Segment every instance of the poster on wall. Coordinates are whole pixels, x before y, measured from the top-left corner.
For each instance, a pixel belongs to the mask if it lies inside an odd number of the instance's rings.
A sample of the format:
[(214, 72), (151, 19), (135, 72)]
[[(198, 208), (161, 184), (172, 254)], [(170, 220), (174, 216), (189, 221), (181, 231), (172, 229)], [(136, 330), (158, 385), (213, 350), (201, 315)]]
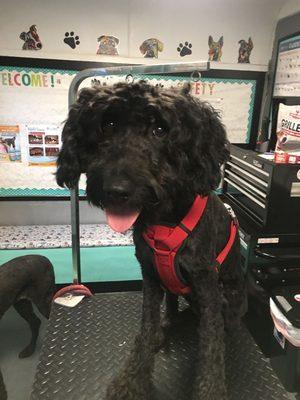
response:
[(58, 125), (37, 125), (33, 126), (26, 126), (27, 130), (27, 150), (28, 164), (31, 166), (55, 166), (58, 155), (61, 145), (61, 135), (62, 127)]
[[(256, 86), (256, 82), (252, 80), (223, 79), (213, 78), (204, 78), (200, 77), (197, 79), (188, 79), (191, 86), (191, 94), (201, 100), (209, 103), (218, 111), (226, 128), (229, 140), (233, 143), (248, 143), (250, 138), (253, 111)], [(187, 81), (186, 77), (175, 76), (169, 77), (153, 75), (143, 75), (132, 78), (138, 80), (142, 79), (154, 85), (166, 88), (181, 88)], [(125, 76), (106, 76), (104, 77), (90, 78), (89, 85), (96, 83), (103, 86), (112, 84), (121, 80), (125, 81)]]
[(281, 97), (295, 97), (300, 96), (300, 35), (299, 35), (292, 38), (282, 41), (279, 46), (274, 88), (274, 96)]
[(0, 162), (12, 163), (17, 162), (21, 162), (21, 154), (20, 135), (19, 126), (9, 125), (0, 125)]

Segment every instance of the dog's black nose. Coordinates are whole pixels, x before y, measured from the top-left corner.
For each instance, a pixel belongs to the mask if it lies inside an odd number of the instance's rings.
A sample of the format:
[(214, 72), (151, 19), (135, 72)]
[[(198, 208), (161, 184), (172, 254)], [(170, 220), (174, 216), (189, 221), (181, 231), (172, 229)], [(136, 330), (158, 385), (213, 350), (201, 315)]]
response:
[(116, 184), (118, 183), (116, 183), (108, 185), (104, 188), (107, 200), (110, 201), (124, 202), (128, 200), (131, 192), (129, 183), (125, 182), (123, 183)]

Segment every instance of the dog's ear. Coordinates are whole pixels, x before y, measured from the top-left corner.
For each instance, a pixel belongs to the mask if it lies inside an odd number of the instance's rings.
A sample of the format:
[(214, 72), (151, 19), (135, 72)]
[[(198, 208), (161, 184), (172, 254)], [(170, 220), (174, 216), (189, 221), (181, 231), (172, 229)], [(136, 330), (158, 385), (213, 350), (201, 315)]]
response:
[(102, 35), (96, 39), (98, 40), (96, 41), (100, 42), (104, 39), (103, 38), (107, 37), (104, 35)]
[(157, 40), (158, 50), (160, 52), (162, 52), (164, 48), (164, 46), (163, 42), (162, 42), (159, 40)]
[(213, 38), (210, 34), (208, 40), (208, 44), (210, 47), (213, 43)]
[(221, 48), (222, 46), (223, 48), (224, 41), (223, 36), (221, 36), (218, 42)]
[(191, 83), (189, 82), (185, 82), (181, 89), (181, 93), (185, 96), (189, 95), (191, 90)]
[(248, 44), (251, 50), (253, 49), (254, 45), (252, 40), (251, 37), (249, 37)]
[(229, 157), (228, 144), (225, 127), (222, 123), (218, 112), (211, 107), (208, 103), (204, 103), (197, 99), (191, 96), (189, 111), (185, 116), (187, 122), (190, 127), (189, 132), (186, 132), (186, 136), (190, 138), (189, 161), (191, 169), (191, 183), (197, 193), (204, 195), (217, 188), (220, 182), (221, 176), (221, 167)]
[(111, 38), (115, 43), (117, 46), (119, 43), (119, 39), (113, 36), (111, 36)]
[(140, 45), (140, 49), (139, 47), (141, 53), (144, 55), (146, 53), (148, 45), (148, 40), (146, 40)]
[(83, 164), (84, 149), (83, 148), (85, 140), (87, 143), (87, 138), (84, 131), (85, 125), (85, 120), (88, 120), (88, 115), (92, 104), (90, 103), (95, 94), (102, 89), (98, 87), (91, 88), (85, 88), (80, 91), (78, 99), (71, 107), (62, 132), (62, 146), (57, 161), (56, 180), (59, 186), (64, 187), (73, 188), (77, 183), (82, 172), (85, 172), (85, 168)]

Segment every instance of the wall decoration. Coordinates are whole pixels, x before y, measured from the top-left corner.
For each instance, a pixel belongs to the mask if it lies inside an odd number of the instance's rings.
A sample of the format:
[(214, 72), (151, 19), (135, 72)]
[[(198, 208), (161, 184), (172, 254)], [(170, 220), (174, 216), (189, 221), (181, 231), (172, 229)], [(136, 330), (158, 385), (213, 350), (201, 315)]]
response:
[(65, 43), (73, 49), (74, 49), (80, 44), (79, 37), (77, 34), (76, 37), (73, 31), (70, 32), (66, 32), (65, 34), (64, 43)]
[(99, 48), (98, 46), (97, 54), (114, 56), (114, 55), (118, 55), (118, 49), (117, 47), (119, 43), (119, 39), (113, 36), (101, 35), (97, 40), (99, 43)]
[(177, 51), (178, 51), (181, 57), (183, 57), (192, 54), (192, 49), (191, 51), (192, 45), (192, 44), (186, 41), (183, 45), (183, 43), (179, 43), (178, 48), (177, 46)]
[(163, 51), (164, 45), (161, 41), (155, 38), (151, 38), (144, 41), (139, 48), (141, 53), (143, 54), (145, 58), (158, 58), (158, 53)]
[(28, 164), (38, 166), (46, 166), (55, 165), (61, 144), (61, 136), (62, 126), (58, 125), (48, 125), (41, 124), (33, 126), (27, 126), (26, 132), (27, 140), (27, 148)]
[(300, 34), (289, 39), (284, 40), (280, 42), (278, 52), (276, 73), (275, 77), (274, 92), (274, 96), (291, 97), (300, 97)]
[(23, 32), (19, 35), (20, 39), (24, 41), (24, 43), (22, 47), (23, 50), (40, 50), (42, 47), (42, 43), (37, 32), (37, 26), (35, 25), (31, 25), (28, 32)]
[(239, 49), (238, 59), (238, 63), (250, 63), (250, 55), (252, 50), (254, 46), (251, 37), (249, 37), (248, 42), (244, 40), (243, 39), (238, 42), (240, 46)]
[(216, 42), (214, 41), (212, 36), (210, 35), (208, 39), (209, 50), (208, 53), (209, 57), (209, 61), (221, 61), (222, 53), (222, 48), (224, 43), (223, 36), (221, 36), (219, 40)]
[(0, 125), (0, 162), (21, 162), (21, 158), (20, 137), (19, 126), (9, 125), (10, 126), (4, 125)]

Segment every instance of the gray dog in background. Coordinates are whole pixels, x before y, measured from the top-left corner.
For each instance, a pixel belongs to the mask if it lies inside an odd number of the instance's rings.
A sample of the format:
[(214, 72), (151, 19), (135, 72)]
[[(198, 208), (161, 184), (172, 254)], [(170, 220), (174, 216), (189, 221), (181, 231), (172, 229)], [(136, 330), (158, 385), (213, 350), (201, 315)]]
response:
[(38, 255), (27, 255), (15, 258), (7, 262), (0, 266), (0, 319), (9, 308), (13, 306), (20, 316), (25, 319), (29, 325), (31, 332), (31, 339), (29, 344), (20, 352), (19, 357), (23, 358), (31, 356), (35, 350), (41, 322), (34, 312), (32, 304), (36, 305), (37, 308), (44, 317), (49, 318), (52, 298), (55, 290), (55, 283), (53, 267), (51, 263), (46, 257)]

